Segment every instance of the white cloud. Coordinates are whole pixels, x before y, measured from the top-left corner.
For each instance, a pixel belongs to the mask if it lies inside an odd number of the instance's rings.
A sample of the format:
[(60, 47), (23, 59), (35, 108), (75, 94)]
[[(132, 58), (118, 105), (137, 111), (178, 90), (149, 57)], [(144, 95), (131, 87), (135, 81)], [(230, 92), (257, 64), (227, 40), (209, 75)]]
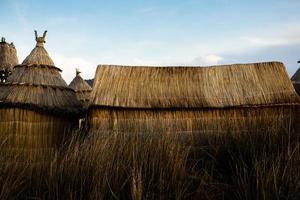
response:
[(53, 54), (52, 58), (56, 66), (63, 70), (62, 75), (66, 82), (69, 83), (75, 76), (75, 68), (79, 68), (82, 73), (82, 78), (87, 79), (94, 78), (94, 76), (96, 69), (97, 63), (94, 63), (94, 62), (81, 57), (70, 57), (60, 54)]
[(217, 55), (211, 54), (207, 55), (203, 55), (195, 58), (192, 62), (192, 64), (201, 65), (215, 65), (219, 64), (219, 62), (223, 60), (223, 57)]
[(260, 47), (269, 46), (277, 46), (290, 44), (288, 43), (290, 42), (281, 38), (268, 38), (252, 36), (244, 36), (240, 38), (240, 39), (252, 46)]
[[(83, 78), (94, 78), (97, 64), (116, 64), (139, 65), (171, 65), (179, 65), (183, 66), (188, 65), (206, 65), (229, 64), (237, 62), (253, 62), (266, 59), (272, 59), (281, 61), (286, 58), (286, 54), (278, 53), (272, 53), (269, 49), (276, 49), (287, 50), (286, 46), (300, 44), (300, 24), (275, 25), (275, 24), (263, 30), (254, 29), (246, 34), (240, 34), (240, 37), (229, 37), (211, 40), (194, 40), (191, 42), (180, 42), (180, 36), (178, 36), (178, 41), (168, 40), (163, 40), (159, 38), (148, 38), (143, 40), (129, 41), (110, 41), (105, 43), (104, 40), (91, 45), (85, 45), (89, 39), (95, 41), (100, 40), (96, 37), (91, 39), (89, 36), (79, 34), (66, 39), (49, 35), (49, 40), (46, 47), (56, 66), (63, 70), (62, 76), (68, 83), (75, 77), (75, 68), (80, 68)], [(25, 37), (21, 36), (16, 44), (18, 51), (20, 62), (27, 56), (33, 47), (32, 30), (30, 30)], [(107, 48), (95, 48), (95, 46), (107, 46)], [(262, 55), (261, 50), (266, 49), (269, 50)], [(251, 59), (246, 55), (255, 53)], [(290, 72), (295, 70), (289, 64)], [(66, 41), (63, 46), (61, 46), (61, 41)], [(62, 37), (68, 37), (67, 33)], [(293, 59), (287, 58), (290, 60), (294, 63)], [(72, 56), (75, 52), (77, 55)], [(86, 48), (80, 48), (81, 46)]]
[(298, 24), (292, 23), (290, 24), (286, 24), (282, 25), (274, 26), (270, 28), (266, 28), (263, 32), (264, 33), (256, 33), (254, 32), (245, 36), (241, 36), (240, 39), (246, 43), (246, 45), (249, 45), (257, 47), (279, 46), (286, 45), (291, 45), (300, 44), (300, 25)]

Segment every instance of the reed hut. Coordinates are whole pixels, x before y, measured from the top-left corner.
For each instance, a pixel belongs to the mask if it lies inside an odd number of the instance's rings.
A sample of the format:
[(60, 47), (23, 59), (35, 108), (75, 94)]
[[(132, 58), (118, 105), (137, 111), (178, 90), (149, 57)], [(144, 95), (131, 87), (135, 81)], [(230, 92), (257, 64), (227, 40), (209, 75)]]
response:
[(76, 93), (77, 98), (82, 104), (83, 108), (87, 109), (89, 102), (90, 96), (92, 89), (89, 85), (80, 75), (81, 71), (80, 73), (79, 69), (76, 69), (76, 76), (71, 82), (69, 85), (69, 87), (73, 89)]
[(266, 63), (240, 64), (206, 67), (140, 67), (108, 65), (99, 65), (96, 73), (88, 115), (88, 121), (91, 131), (100, 132), (151, 133), (157, 132), (178, 133), (194, 133), (244, 132), (257, 131), (264, 132), (272, 129), (279, 131), (286, 130), (291, 124), (295, 124), (295, 120), (299, 120), (299, 110), (300, 100), (294, 89), (283, 64), (279, 62), (264, 62)]
[(291, 79), (295, 89), (300, 96), (300, 67), (292, 77)]
[[(81, 105), (77, 98), (74, 90), (70, 88), (62, 78), (60, 74), (61, 70), (55, 66), (52, 60), (44, 47), (46, 32), (45, 30), (43, 37), (38, 37), (35, 30), (36, 40), (36, 46), (21, 64), (15, 66), (12, 75), (8, 77), (7, 81), (0, 85), (0, 137), (5, 139), (5, 145), (8, 155), (23, 154), (32, 158), (48, 158), (47, 155), (52, 154), (55, 149), (59, 147), (66, 137), (77, 123), (78, 119), (78, 115), (81, 111)], [(4, 148), (2, 148), (2, 153), (4, 152)]]
[(14, 66), (18, 64), (17, 52), (15, 47), (13, 43), (10, 44), (5, 41), (5, 38), (2, 37), (0, 44), (0, 83), (1, 83), (5, 82), (7, 78), (11, 73)]

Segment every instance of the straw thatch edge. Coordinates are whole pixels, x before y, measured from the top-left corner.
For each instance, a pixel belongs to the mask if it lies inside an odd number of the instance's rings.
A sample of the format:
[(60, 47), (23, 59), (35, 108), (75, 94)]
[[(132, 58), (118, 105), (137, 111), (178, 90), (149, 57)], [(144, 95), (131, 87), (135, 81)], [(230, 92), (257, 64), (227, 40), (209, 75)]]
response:
[(51, 69), (53, 68), (59, 71), (60, 72), (61, 72), (63, 71), (59, 68), (55, 66), (42, 64), (32, 64), (28, 65), (24, 64), (21, 64), (14, 66), (14, 68), (23, 67), (36, 67), (47, 68)]
[(99, 67), (141, 67), (158, 68), (200, 68), (198, 67), (205, 68), (215, 68), (226, 67), (230, 67), (242, 65), (250, 65), (269, 64), (274, 63), (272, 64), (277, 64), (284, 65), (284, 63), (279, 61), (266, 61), (264, 62), (259, 62), (241, 63), (228, 64), (218, 65), (180, 65), (175, 66), (171, 65), (167, 65), (163, 66), (159, 65), (129, 65), (111, 64), (100, 64), (96, 66)]
[(71, 88), (63, 86), (50, 85), (40, 84), (25, 83), (11, 82), (4, 82), (6, 83), (1, 83), (2, 85), (13, 86), (26, 86), (41, 87), (47, 88), (47, 87), (55, 89), (66, 90), (67, 90), (71, 91), (75, 93), (75, 91)]
[(10, 108), (14, 109), (15, 108), (22, 109), (26, 109), (42, 114), (49, 114), (59, 116), (63, 115), (66, 116), (74, 118), (78, 118), (84, 116), (84, 111), (82, 108), (66, 109), (61, 109), (56, 107), (42, 106), (34, 104), (28, 103), (20, 103), (2, 102), (0, 100), (0, 109), (3, 108)]
[(223, 110), (230, 109), (237, 109), (250, 108), (248, 109), (255, 108), (253, 109), (258, 108), (279, 107), (285, 107), (296, 106), (300, 106), (300, 103), (283, 103), (281, 104), (267, 104), (247, 105), (238, 105), (234, 106), (216, 107), (190, 107), (192, 108), (184, 107), (183, 108), (177, 107), (155, 107), (151, 108), (145, 107), (129, 107), (115, 106), (95, 105), (90, 105), (88, 109), (88, 111), (90, 111), (94, 109), (106, 109), (133, 110), (167, 110), (171, 111), (176, 110), (220, 110), (225, 109)]
[[(98, 65), (95, 77), (95, 81), (91, 97), (91, 106), (107, 106), (118, 107), (141, 108), (159, 108), (166, 107), (170, 108), (179, 107), (202, 108), (204, 107), (215, 108), (243, 106), (247, 107), (250, 105), (254, 106), (269, 104), (299, 104), (300, 100), (291, 82), (283, 63), (279, 62), (264, 62), (260, 63), (234, 64), (202, 67), (165, 66), (161, 67), (142, 66), (110, 65)], [(226, 84), (230, 80), (231, 91)], [(241, 76), (233, 74), (240, 70)], [(244, 84), (243, 77), (250, 83)], [(221, 79), (215, 84), (213, 84), (215, 79)], [(263, 86), (256, 82), (262, 81)], [(166, 78), (170, 73), (170, 79)], [(167, 80), (175, 82), (171, 84)], [(210, 85), (207, 80), (212, 81)], [(251, 91), (251, 86), (255, 88)]]

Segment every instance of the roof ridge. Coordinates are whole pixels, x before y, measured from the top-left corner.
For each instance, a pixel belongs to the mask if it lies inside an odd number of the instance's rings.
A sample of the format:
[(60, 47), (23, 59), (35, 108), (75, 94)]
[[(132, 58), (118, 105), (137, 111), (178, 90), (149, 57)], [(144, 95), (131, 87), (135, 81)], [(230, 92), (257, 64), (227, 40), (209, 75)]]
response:
[(34, 86), (49, 87), (57, 89), (65, 90), (69, 90), (75, 92), (75, 90), (66, 86), (49, 85), (43, 84), (39, 84), (27, 83), (23, 82), (25, 83), (11, 82), (7, 82), (3, 83), (0, 84), (4, 85), (10, 85), (8, 86), (12, 85), (11, 86), (17, 85), (24, 86)]
[(272, 64), (284, 64), (280, 61), (266, 61), (264, 62), (243, 63), (226, 64), (216, 65), (177, 65), (168, 65), (164, 66), (160, 65), (130, 65), (112, 64), (100, 64), (96, 67), (113, 67), (136, 68), (134, 67), (143, 68), (163, 68), (161, 69), (168, 68), (203, 68), (226, 67), (230, 67), (244, 65), (253, 65)]
[(52, 68), (56, 69), (61, 72), (62, 72), (62, 70), (54, 65), (40, 64), (28, 64), (30, 65), (24, 64), (19, 64), (15, 66), (14, 67), (14, 68), (21, 67), (40, 67), (44, 68), (42, 67), (48, 68)]

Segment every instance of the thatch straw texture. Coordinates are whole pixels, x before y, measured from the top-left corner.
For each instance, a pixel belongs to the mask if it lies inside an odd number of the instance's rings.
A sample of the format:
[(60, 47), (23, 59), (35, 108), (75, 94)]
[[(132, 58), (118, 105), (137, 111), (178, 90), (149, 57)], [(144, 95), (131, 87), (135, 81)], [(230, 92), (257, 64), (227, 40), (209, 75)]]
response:
[(41, 109), (44, 111), (54, 112), (69, 113), (79, 113), (81, 110), (81, 106), (80, 102), (76, 99), (76, 95), (74, 90), (70, 89), (62, 78), (59, 72), (56, 68), (49, 66), (34, 65), (28, 66), (24, 65), (20, 65), (15, 67), (14, 73), (7, 79), (6, 83), (0, 85), (0, 106), (4, 107), (9, 106), (18, 106), (26, 108)]
[(17, 52), (15, 47), (12, 43), (10, 44), (6, 43), (5, 38), (2, 38), (1, 42), (0, 43), (0, 82), (5, 82), (5, 81), (10, 74), (13, 69), (14, 66), (18, 64)]
[(46, 155), (52, 155), (62, 142), (67, 139), (68, 135), (70, 134), (73, 127), (77, 122), (77, 119), (63, 116), (47, 115), (23, 108), (22, 109), (14, 108), (2, 108), (0, 111), (0, 138), (2, 139), (1, 144), (1, 152), (5, 151), (8, 156), (13, 158), (15, 156), (32, 159), (47, 159)]
[(69, 85), (69, 87), (75, 91), (76, 93), (77, 98), (82, 104), (84, 108), (87, 108), (89, 104), (90, 96), (92, 89), (86, 81), (80, 76), (80, 72), (78, 70), (76, 73), (76, 77), (73, 79)]
[(297, 92), (300, 96), (300, 69), (298, 69), (296, 73), (295, 73), (291, 79), (296, 91), (297, 91)]
[(99, 66), (97, 70), (93, 89), (91, 102), (92, 106), (109, 106), (139, 108), (220, 108), (236, 106), (275, 104), (282, 104), (299, 102), (299, 98), (296, 94), (283, 64), (278, 62), (268, 62), (270, 63), (240, 64), (227, 66), (201, 67), (137, 67), (115, 66)]
[(17, 52), (15, 46), (12, 44), (7, 43), (3, 37), (2, 40), (0, 43), (0, 71), (12, 71), (13, 67), (18, 64)]
[(89, 111), (89, 124), (91, 129), (97, 129), (101, 131), (142, 132), (203, 132), (250, 131), (256, 127), (262, 130), (272, 129), (281, 130), (289, 127), (289, 123), (299, 119), (299, 112), (300, 100), (294, 89), (283, 64), (278, 62), (271, 62), (267, 63), (239, 64), (226, 66), (200, 67), (138, 67), (103, 65), (98, 67), (95, 78)]
[(70, 128), (78, 124), (78, 116), (82, 111), (82, 107), (76, 96), (75, 91), (67, 86), (66, 82), (61, 77), (59, 68), (55, 67), (47, 52), (42, 45), (45, 43), (45, 32), (43, 37), (36, 37), (37, 44), (34, 49), (21, 65), (15, 66), (12, 74), (5, 83), (0, 84), (0, 118), (1, 134), (12, 137), (8, 140), (13, 142), (8, 143), (8, 149), (13, 152), (17, 149), (23, 152), (28, 150), (29, 156), (32, 157), (32, 154), (41, 155), (41, 148), (52, 150), (63, 142), (61, 138), (68, 130), (70, 133)]
[(13, 106), (36, 109), (56, 113), (58, 112), (72, 114), (77, 114), (81, 112), (81, 103), (76, 99), (76, 95), (74, 90), (70, 88), (62, 78), (60, 74), (60, 69), (54, 66), (52, 61), (44, 47), (37, 45), (35, 48), (22, 64), (15, 66), (13, 74), (7, 79), (6, 83), (0, 85), (0, 107), (9, 107)]
[(273, 133), (283, 133), (293, 129), (299, 130), (300, 106), (277, 106), (275, 107), (239, 108), (234, 108), (198, 109), (182, 109), (178, 108), (174, 109), (135, 109), (113, 108), (105, 108), (91, 109), (89, 113), (89, 125), (91, 129), (101, 133), (117, 132), (126, 133), (168, 133), (172, 134), (177, 133), (233, 133), (256, 132), (263, 133), (269, 131)]
[(30, 65), (34, 64), (39, 65), (45, 65), (54, 66), (54, 63), (48, 54), (45, 48), (41, 46), (36, 46), (31, 52), (25, 59), (22, 63), (24, 65)]

